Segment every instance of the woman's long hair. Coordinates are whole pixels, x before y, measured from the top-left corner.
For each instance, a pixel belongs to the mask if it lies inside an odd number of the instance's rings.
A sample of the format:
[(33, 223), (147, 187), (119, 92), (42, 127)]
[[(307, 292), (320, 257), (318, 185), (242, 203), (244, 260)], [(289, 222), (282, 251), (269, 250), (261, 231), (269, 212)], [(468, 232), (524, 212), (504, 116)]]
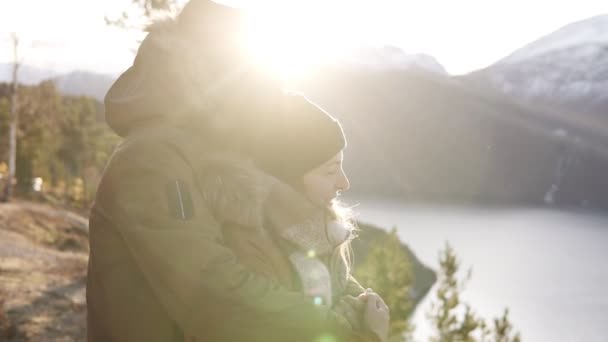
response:
[[(338, 270), (341, 268), (338, 262), (342, 262), (344, 269), (344, 274), (332, 274), (332, 278), (337, 275), (340, 278), (335, 280), (342, 284), (350, 277), (354, 263), (354, 255), (351, 244), (352, 240), (357, 237), (357, 233), (359, 230), (355, 218), (354, 206), (349, 206), (339, 198), (333, 198), (327, 208), (328, 215), (331, 219), (336, 221), (344, 227), (350, 232), (349, 236), (343, 243), (338, 246), (340, 259), (332, 258), (331, 257), (330, 264), (331, 269)], [(285, 178), (284, 181), (292, 186), (298, 191), (305, 193), (305, 188), (301, 178), (296, 179), (290, 178)], [(326, 229), (328, 222), (325, 222)]]
[[(355, 213), (353, 209), (354, 206), (349, 206), (339, 198), (335, 198), (331, 202), (329, 209), (332, 218), (345, 227), (350, 233), (348, 238), (338, 247), (341, 260), (343, 262), (345, 269), (345, 275), (346, 279), (341, 280), (346, 280), (351, 274), (354, 263), (354, 255), (351, 244), (352, 240), (357, 237), (357, 231), (359, 230), (355, 218)], [(333, 268), (339, 265), (332, 265)]]

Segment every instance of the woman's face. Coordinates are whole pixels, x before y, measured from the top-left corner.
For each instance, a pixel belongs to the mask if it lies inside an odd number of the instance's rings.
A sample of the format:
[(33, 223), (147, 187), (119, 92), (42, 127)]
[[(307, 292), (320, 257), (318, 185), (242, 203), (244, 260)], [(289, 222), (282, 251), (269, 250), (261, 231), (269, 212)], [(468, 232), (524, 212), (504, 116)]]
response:
[(318, 204), (327, 207), (331, 204), (331, 200), (338, 196), (341, 192), (349, 189), (350, 185), (349, 181), (344, 172), (342, 163), (343, 159), (343, 153), (341, 150), (338, 154), (322, 165), (310, 171), (303, 176), (303, 180), (304, 190), (309, 199)]

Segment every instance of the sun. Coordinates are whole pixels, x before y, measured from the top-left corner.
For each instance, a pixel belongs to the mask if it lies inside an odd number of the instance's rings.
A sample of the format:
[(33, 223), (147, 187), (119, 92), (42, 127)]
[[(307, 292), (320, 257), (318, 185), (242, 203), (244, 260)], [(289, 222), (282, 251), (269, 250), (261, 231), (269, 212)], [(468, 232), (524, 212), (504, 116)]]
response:
[(245, 40), (247, 55), (258, 65), (269, 70), (285, 80), (292, 80), (305, 76), (311, 69), (320, 64), (327, 63), (340, 56), (344, 50), (348, 40), (338, 26), (330, 23), (333, 14), (323, 7), (323, 11), (312, 2), (299, 6), (285, 6), (277, 2), (267, 6), (258, 6), (247, 10), (247, 22)]

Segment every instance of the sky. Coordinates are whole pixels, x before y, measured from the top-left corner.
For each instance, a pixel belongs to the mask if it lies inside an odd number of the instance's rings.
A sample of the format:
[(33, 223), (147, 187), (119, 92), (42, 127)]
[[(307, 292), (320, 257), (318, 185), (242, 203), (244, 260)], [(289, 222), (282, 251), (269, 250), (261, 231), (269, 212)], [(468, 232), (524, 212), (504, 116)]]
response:
[[(304, 37), (323, 46), (380, 45), (394, 45), (409, 53), (425, 53), (433, 56), (452, 74), (462, 74), (485, 67), (505, 57), (517, 49), (569, 23), (608, 12), (608, 1), (579, 0), (575, 1), (513, 0), (509, 1), (475, 0), (441, 1), (437, 0), (399, 1), (378, 0), (370, 1), (324, 1), (314, 0), (295, 2), (286, 1), (220, 0), (229, 5), (256, 9), (267, 26), (263, 32), (280, 32), (275, 27), (285, 21), (296, 27), (297, 37)], [(132, 0), (0, 0), (0, 62), (11, 61), (12, 54), (9, 43), (10, 32), (17, 32), (21, 38), (20, 52), (22, 61), (35, 66), (54, 69), (60, 72), (77, 69), (116, 74), (125, 69), (131, 64), (140, 34), (105, 25), (104, 15), (117, 16)], [(264, 19), (277, 18), (278, 13), (285, 13), (282, 21)]]

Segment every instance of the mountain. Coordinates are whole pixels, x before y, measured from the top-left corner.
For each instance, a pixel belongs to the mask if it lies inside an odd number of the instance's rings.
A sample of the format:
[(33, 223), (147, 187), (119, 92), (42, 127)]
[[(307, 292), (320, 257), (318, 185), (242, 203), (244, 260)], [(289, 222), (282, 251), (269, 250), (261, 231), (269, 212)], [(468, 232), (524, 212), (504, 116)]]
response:
[[(18, 77), (19, 83), (29, 85), (35, 85), (42, 81), (52, 79), (62, 94), (77, 96), (84, 95), (93, 97), (102, 102), (105, 94), (112, 84), (116, 77), (109, 75), (85, 71), (74, 71), (66, 73), (61, 73), (55, 70), (39, 68), (27, 65), (22, 65), (19, 70)], [(12, 65), (8, 63), (0, 63), (0, 82), (10, 82), (12, 79)]]
[[(400, 197), (414, 201), (440, 201), (488, 203), (576, 205), (608, 208), (608, 180), (603, 176), (608, 166), (608, 128), (599, 117), (574, 115), (559, 105), (548, 107), (522, 102), (490, 87), (480, 87), (469, 80), (444, 75), (417, 67), (374, 67), (369, 64), (345, 63), (319, 69), (293, 88), (301, 90), (342, 122), (349, 141), (344, 162), (352, 182), (351, 193), (357, 194)], [(83, 93), (102, 97), (113, 77), (89, 73), (72, 73), (54, 78), (63, 92), (74, 94)]]
[(82, 95), (91, 96), (102, 102), (105, 95), (115, 79), (114, 77), (108, 75), (82, 71), (75, 71), (52, 78), (60, 92), (67, 95), (73, 95), (77, 96)]
[[(396, 47), (390, 46), (380, 47), (362, 47), (349, 52), (339, 61), (340, 65), (347, 65), (357, 69), (363, 69), (377, 71), (404, 70), (417, 70), (443, 77), (449, 76), (445, 69), (434, 57), (424, 54), (408, 54)], [(117, 76), (84, 71), (74, 71), (67, 73), (61, 73), (51, 70), (42, 69), (24, 65), (19, 72), (20, 82), (26, 84), (36, 84), (44, 80), (52, 79), (62, 94), (77, 96), (81, 95), (92, 96), (101, 102)], [(0, 82), (11, 82), (11, 64), (0, 64)]]
[(608, 93), (605, 89), (608, 85), (608, 15), (601, 15), (564, 26), (556, 31), (525, 46), (489, 67), (467, 75), (463, 79), (482, 88), (490, 86), (521, 101), (552, 107), (563, 107), (572, 112), (605, 115), (608, 108)]
[[(360, 49), (341, 64), (324, 66), (290, 88), (302, 91), (342, 122), (348, 139), (345, 166), (352, 180), (351, 193), (358, 194), (400, 197), (414, 201), (435, 201), (518, 204), (551, 204), (608, 208), (608, 179), (604, 176), (608, 166), (608, 119), (601, 109), (606, 107), (602, 84), (607, 77), (603, 36), (592, 32), (604, 32), (607, 15), (567, 26), (519, 50), (492, 66), (465, 76), (450, 77), (434, 58), (423, 55), (409, 55), (393, 47)], [(88, 73), (73, 73), (53, 77), (63, 92), (74, 94), (79, 92), (101, 98), (113, 77)]]
[(608, 165), (608, 139), (602, 126), (581, 123), (565, 113), (525, 105), (491, 89), (480, 89), (451, 78), (439, 77), (430, 73), (417, 70), (372, 70), (346, 67), (321, 70), (311, 78), (291, 87), (303, 92), (342, 122), (348, 141), (348, 146), (345, 152), (345, 168), (351, 179), (353, 194), (402, 197), (413, 201), (432, 201), (517, 204), (547, 204), (608, 207), (608, 181), (604, 175)]
[(411, 54), (405, 53), (402, 49), (392, 46), (384, 46), (380, 47), (363, 47), (349, 51), (339, 63), (361, 68), (367, 68), (377, 70), (406, 70), (417, 69), (427, 71), (439, 75), (448, 76), (448, 74), (443, 66), (432, 56), (425, 54)]
[[(39, 68), (23, 64), (18, 70), (18, 77), (19, 83), (30, 85), (34, 85), (40, 83), (41, 81), (55, 77), (60, 73), (54, 70)], [(0, 82), (10, 82), (12, 79), (12, 71), (13, 65), (9, 63), (0, 63)]]

